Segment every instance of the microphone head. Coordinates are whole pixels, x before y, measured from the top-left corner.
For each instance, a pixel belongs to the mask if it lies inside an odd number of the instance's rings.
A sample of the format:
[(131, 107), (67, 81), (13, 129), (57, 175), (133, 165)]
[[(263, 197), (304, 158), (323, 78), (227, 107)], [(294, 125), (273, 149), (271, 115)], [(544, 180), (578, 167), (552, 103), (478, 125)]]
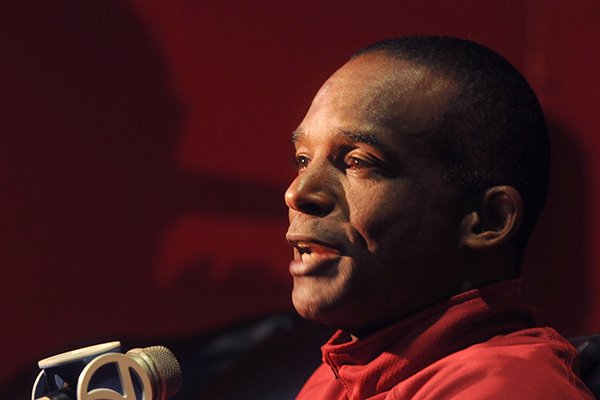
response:
[(170, 350), (163, 346), (153, 346), (140, 349), (132, 349), (126, 354), (132, 356), (145, 365), (147, 369), (151, 372), (154, 382), (157, 387), (160, 399), (167, 399), (172, 397), (180, 390), (182, 383), (182, 373), (180, 365), (174, 354)]
[(146, 354), (153, 360), (158, 371), (161, 382), (165, 381), (165, 389), (166, 397), (170, 398), (176, 394), (180, 390), (182, 383), (182, 372), (180, 364), (173, 353), (167, 348), (163, 346), (151, 346), (143, 349)]

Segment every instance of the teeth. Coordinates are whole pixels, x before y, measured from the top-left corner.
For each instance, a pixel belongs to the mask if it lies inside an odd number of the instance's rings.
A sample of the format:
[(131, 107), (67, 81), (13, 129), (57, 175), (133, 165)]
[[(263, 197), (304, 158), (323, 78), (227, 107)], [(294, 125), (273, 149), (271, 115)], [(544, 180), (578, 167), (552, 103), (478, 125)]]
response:
[(298, 247), (298, 250), (300, 254), (309, 254), (311, 253), (311, 249), (308, 247)]
[(337, 250), (326, 246), (319, 245), (314, 243), (302, 242), (297, 242), (293, 244), (296, 248), (297, 253), (300, 257), (300, 258), (304, 263), (313, 262), (318, 262), (320, 259), (330, 257), (334, 255), (338, 255), (341, 253)]
[(306, 263), (316, 258), (317, 256), (317, 254), (308, 252), (310, 253), (301, 253), (301, 258), (304, 263)]

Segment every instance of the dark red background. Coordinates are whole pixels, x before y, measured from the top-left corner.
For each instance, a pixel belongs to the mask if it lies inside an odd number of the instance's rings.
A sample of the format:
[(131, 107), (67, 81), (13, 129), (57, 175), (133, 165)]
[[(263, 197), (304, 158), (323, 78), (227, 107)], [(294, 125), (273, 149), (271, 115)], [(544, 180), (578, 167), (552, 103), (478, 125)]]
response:
[(182, 335), (223, 326), (242, 318), (290, 308), (287, 265), (290, 251), (284, 240), (287, 214), (281, 197), (292, 174), (290, 136), (320, 84), (359, 47), (384, 37), (421, 33), (454, 35), (481, 41), (502, 53), (523, 71), (538, 92), (551, 123), (554, 152), (550, 201), (535, 234), (525, 267), (526, 295), (539, 305), (542, 317), (570, 336), (600, 330), (599, 308), (600, 214), (595, 205), (600, 194), (600, 124), (597, 111), (600, 107), (600, 4), (597, 0), (425, 1), (247, 1), (33, 1), (24, 1), (0, 4), (0, 263), (2, 270), (0, 285), (1, 350), (0, 387), (21, 368), (34, 367), (37, 360), (76, 344), (131, 337)]

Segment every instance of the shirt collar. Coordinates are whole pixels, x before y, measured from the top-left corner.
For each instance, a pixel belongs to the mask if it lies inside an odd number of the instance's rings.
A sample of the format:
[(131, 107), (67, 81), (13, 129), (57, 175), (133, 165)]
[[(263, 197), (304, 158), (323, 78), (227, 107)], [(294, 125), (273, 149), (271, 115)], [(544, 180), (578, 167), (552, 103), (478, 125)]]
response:
[(387, 327), (355, 341), (350, 341), (348, 333), (338, 330), (322, 348), (323, 359), (346, 388), (350, 398), (366, 398), (390, 390), (394, 385), (441, 358), (476, 343), (484, 341), (494, 336), (522, 329), (533, 325), (535, 317), (535, 309), (521, 301), (521, 281), (517, 279), (501, 282), (478, 289), (469, 290), (429, 307)]

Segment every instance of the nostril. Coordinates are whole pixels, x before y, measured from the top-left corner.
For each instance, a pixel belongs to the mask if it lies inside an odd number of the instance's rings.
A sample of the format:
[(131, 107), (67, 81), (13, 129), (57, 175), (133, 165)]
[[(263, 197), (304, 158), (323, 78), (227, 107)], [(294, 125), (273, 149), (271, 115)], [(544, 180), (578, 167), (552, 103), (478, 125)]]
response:
[(299, 206), (299, 211), (304, 212), (302, 213), (309, 214), (319, 216), (323, 216), (329, 213), (331, 210), (326, 207), (323, 207), (325, 206), (314, 203), (305, 203), (300, 205)]

